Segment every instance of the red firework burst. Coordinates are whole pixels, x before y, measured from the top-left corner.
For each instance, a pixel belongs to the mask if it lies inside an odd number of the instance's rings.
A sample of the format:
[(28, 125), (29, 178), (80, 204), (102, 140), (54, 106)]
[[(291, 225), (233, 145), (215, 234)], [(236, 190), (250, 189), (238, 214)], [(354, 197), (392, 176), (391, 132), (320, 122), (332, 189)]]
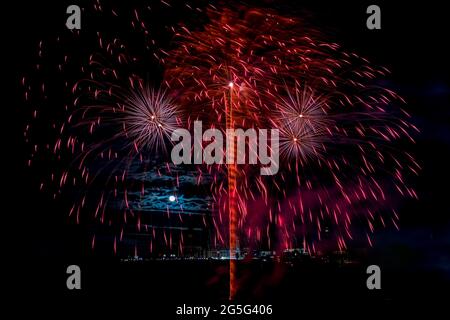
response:
[[(404, 150), (405, 141), (414, 143), (413, 134), (417, 130), (410, 122), (408, 113), (400, 107), (405, 101), (394, 92), (376, 84), (389, 73), (387, 69), (375, 66), (366, 59), (345, 50), (336, 43), (327, 41), (321, 32), (297, 18), (283, 16), (272, 10), (227, 4), (220, 8), (209, 5), (207, 11), (208, 18), (200, 30), (183, 25), (166, 28), (175, 31), (168, 49), (160, 47), (147, 26), (146, 11), (133, 10), (130, 23), (133, 31), (143, 36), (139, 44), (129, 45), (121, 36), (107, 37), (100, 33), (95, 33), (96, 48), (85, 57), (74, 57), (64, 52), (59, 65), (66, 105), (62, 121), (52, 123), (55, 140), (33, 143), (30, 164), (43, 152), (52, 159), (63, 160), (64, 165), (55, 167), (41, 186), (53, 185), (54, 196), (61, 194), (68, 185), (81, 191), (70, 209), (70, 215), (76, 213), (77, 218), (87, 202), (95, 202), (94, 217), (104, 223), (117, 222), (123, 235), (123, 226), (134, 213), (130, 205), (129, 195), (146, 192), (144, 183), (127, 177), (137, 162), (144, 175), (151, 160), (168, 147), (170, 133), (177, 127), (191, 128), (193, 120), (201, 120), (210, 128), (225, 130), (231, 128), (274, 128), (280, 131), (280, 150), (283, 161), (279, 173), (272, 177), (261, 177), (252, 166), (221, 165), (199, 166), (197, 184), (201, 182), (203, 173), (212, 174), (211, 194), (214, 200), (212, 225), (214, 229), (213, 247), (233, 249), (258, 247), (280, 250), (300, 246), (310, 253), (326, 248), (345, 249), (354, 236), (352, 227), (356, 220), (365, 224), (364, 238), (372, 246), (371, 234), (376, 227), (391, 224), (398, 229), (398, 216), (395, 211), (396, 200), (406, 197), (417, 198), (415, 191), (408, 183), (408, 175), (417, 174), (420, 168), (412, 155)], [(155, 63), (164, 70), (161, 90), (150, 89), (139, 71)], [(34, 80), (24, 77), (25, 99), (30, 101), (33, 94), (38, 96), (33, 102), (48, 102), (46, 83), (29, 84)], [(101, 181), (104, 190), (99, 194), (92, 195), (89, 187), (104, 172), (106, 177)], [(124, 210), (123, 218), (108, 217), (106, 211), (111, 203)], [(163, 233), (165, 246), (172, 247), (172, 234)], [(31, 139), (32, 126), (28, 125), (25, 131), (26, 138)], [(78, 77), (74, 80), (69, 68), (77, 68)], [(94, 9), (103, 13), (105, 8), (96, 3)], [(199, 12), (203, 10), (187, 5), (188, 10)], [(141, 231), (140, 219), (135, 218), (136, 226)], [(118, 15), (114, 9), (110, 13), (112, 20)], [(179, 247), (183, 247), (183, 237), (181, 233)], [(44, 51), (40, 43), (39, 56)], [(58, 37), (56, 43), (63, 48)], [(162, 6), (171, 7), (166, 1)]]

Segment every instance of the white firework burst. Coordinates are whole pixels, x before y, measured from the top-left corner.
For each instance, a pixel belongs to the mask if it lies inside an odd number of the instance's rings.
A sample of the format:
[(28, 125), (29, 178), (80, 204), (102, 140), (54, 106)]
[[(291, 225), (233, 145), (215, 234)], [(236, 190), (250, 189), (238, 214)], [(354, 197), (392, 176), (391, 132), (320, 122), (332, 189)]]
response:
[(279, 129), (280, 135), (280, 154), (286, 158), (291, 159), (307, 160), (313, 158), (320, 157), (325, 149), (324, 143), (330, 138), (330, 127), (334, 121), (327, 115), (328, 101), (326, 97), (316, 94), (312, 88), (305, 86), (301, 89), (296, 82), (293, 92), (285, 85), (285, 95), (277, 97), (279, 102), (276, 107), (274, 124)]
[(124, 112), (124, 125), (128, 136), (134, 145), (137, 151), (147, 150), (160, 151), (166, 151), (166, 142), (170, 141), (170, 137), (172, 133), (177, 127), (180, 115), (179, 110), (172, 97), (168, 96), (165, 91), (152, 89), (147, 87), (146, 88), (133, 91), (131, 95), (125, 99), (123, 108)]

